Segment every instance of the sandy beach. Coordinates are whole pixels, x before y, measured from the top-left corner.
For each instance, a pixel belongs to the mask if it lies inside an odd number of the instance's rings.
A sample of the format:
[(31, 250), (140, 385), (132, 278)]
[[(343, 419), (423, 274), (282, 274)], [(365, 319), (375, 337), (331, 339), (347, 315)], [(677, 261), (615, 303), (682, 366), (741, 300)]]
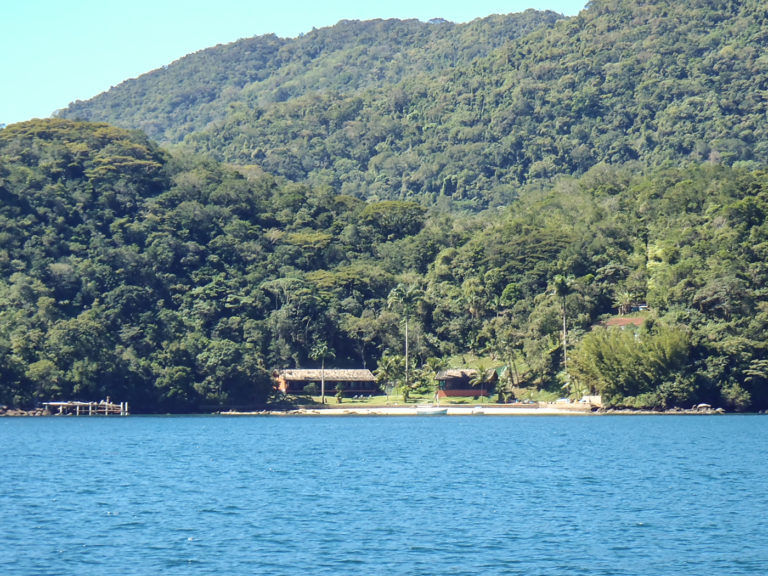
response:
[[(222, 412), (221, 415), (261, 415), (294, 416), (413, 416), (436, 415), (458, 416), (487, 415), (495, 416), (568, 415), (588, 415), (593, 414), (591, 405), (566, 405), (546, 404), (548, 405), (512, 406), (499, 405), (495, 406), (444, 406), (429, 408), (415, 405), (409, 406), (346, 407), (341, 406), (332, 408), (302, 408), (279, 411), (273, 410), (254, 412)], [(446, 411), (443, 413), (436, 412), (435, 408)]]
[(478, 416), (482, 415), (495, 416), (542, 416), (635, 415), (718, 415), (726, 413), (722, 408), (700, 407), (693, 407), (689, 409), (676, 408), (656, 411), (651, 410), (605, 409), (591, 404), (573, 403), (538, 403), (540, 404), (490, 405), (480, 405), (458, 406), (454, 405), (432, 406), (428, 405), (388, 406), (340, 406), (320, 408), (308, 407), (280, 410), (266, 410), (251, 412), (222, 412), (218, 414), (235, 416), (250, 415), (298, 416), (425, 416), (429, 415), (464, 416)]

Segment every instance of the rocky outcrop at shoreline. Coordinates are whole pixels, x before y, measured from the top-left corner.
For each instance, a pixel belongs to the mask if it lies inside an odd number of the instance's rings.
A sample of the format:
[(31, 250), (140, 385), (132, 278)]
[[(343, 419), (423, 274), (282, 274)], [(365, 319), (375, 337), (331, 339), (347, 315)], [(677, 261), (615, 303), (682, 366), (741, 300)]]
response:
[(28, 410), (10, 408), (4, 405), (0, 405), (0, 417), (5, 416), (47, 416), (51, 415), (50, 411), (44, 408), (39, 408)]
[(611, 409), (601, 409), (596, 412), (602, 414), (642, 415), (709, 415), (724, 414), (727, 412), (722, 408), (713, 408), (708, 405), (699, 405), (689, 409), (685, 409), (677, 407), (664, 410), (654, 410), (632, 409), (623, 408)]

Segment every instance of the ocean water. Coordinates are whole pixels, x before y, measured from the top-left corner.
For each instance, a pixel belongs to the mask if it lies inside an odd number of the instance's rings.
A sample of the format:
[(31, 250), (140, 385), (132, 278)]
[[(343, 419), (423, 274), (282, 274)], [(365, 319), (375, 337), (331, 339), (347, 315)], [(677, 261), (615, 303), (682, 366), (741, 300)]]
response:
[(116, 574), (127, 575), (182, 574), (363, 574), (678, 575), (768, 574), (768, 416), (399, 417), (130, 417), (0, 418), (0, 575)]

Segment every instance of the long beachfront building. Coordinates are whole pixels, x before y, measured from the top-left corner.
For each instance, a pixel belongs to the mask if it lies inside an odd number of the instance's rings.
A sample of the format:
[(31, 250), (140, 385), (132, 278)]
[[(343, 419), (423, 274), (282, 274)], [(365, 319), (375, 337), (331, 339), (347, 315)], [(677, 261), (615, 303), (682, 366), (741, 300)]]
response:
[(274, 372), (278, 389), (285, 393), (302, 393), (305, 386), (314, 384), (319, 388), (324, 377), (326, 392), (334, 390), (338, 384), (342, 384), (345, 395), (374, 394), (379, 391), (375, 376), (370, 370), (363, 369), (304, 369), (287, 369)]

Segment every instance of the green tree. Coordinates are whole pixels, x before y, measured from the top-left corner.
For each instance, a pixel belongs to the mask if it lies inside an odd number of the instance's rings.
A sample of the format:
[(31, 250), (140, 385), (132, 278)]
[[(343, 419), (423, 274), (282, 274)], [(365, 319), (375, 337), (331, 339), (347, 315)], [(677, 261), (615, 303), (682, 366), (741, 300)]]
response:
[(605, 406), (617, 406), (628, 405), (633, 407), (660, 408), (684, 405), (698, 400), (696, 383), (691, 379), (693, 367), (691, 361), (692, 347), (689, 334), (683, 328), (656, 323), (653, 327), (636, 330), (609, 328), (598, 328), (585, 336), (576, 351), (573, 368), (574, 378), (586, 387), (601, 394)]
[(478, 369), (477, 371), (470, 380), (470, 385), (480, 391), (479, 395), (482, 397), (486, 397), (486, 392), (488, 392), (495, 372), (492, 370)]
[(567, 308), (567, 304), (566, 300), (568, 295), (572, 292), (573, 282), (573, 278), (557, 274), (554, 278), (553, 283), (553, 288), (555, 296), (560, 299), (562, 310), (562, 329), (563, 367), (565, 374), (568, 375), (568, 353)]
[(360, 317), (349, 314), (344, 315), (341, 326), (342, 330), (353, 339), (356, 350), (359, 354), (364, 369), (366, 366), (366, 347), (370, 345), (377, 337), (377, 324), (374, 312), (370, 309), (365, 309)]
[(335, 353), (328, 345), (327, 341), (318, 341), (312, 348), (310, 354), (310, 358), (321, 361), (321, 403), (325, 404), (325, 360), (335, 358)]
[(379, 360), (375, 373), (376, 379), (379, 384), (383, 386), (389, 400), (390, 391), (402, 377), (404, 371), (403, 358), (398, 355), (392, 355), (388, 353), (384, 353)]
[(407, 284), (399, 283), (396, 287), (391, 290), (388, 296), (388, 304), (390, 308), (395, 308), (399, 311), (403, 318), (405, 330), (404, 338), (405, 362), (405, 388), (409, 388), (409, 319), (415, 311), (418, 304), (423, 298), (423, 292), (416, 284)]

